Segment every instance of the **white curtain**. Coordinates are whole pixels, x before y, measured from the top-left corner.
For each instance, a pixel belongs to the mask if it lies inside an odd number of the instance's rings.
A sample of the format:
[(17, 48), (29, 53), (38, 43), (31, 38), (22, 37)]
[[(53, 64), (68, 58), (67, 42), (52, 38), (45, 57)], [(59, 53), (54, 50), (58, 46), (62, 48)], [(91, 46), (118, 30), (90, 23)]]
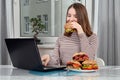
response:
[[(4, 65), (8, 64), (12, 64), (11, 63), (8, 53), (6, 46), (5, 41), (4, 39), (11, 36), (11, 29), (10, 29), (12, 22), (11, 24), (12, 21), (10, 17), (11, 13), (9, 12), (11, 8), (10, 8), (9, 4), (10, 5), (9, 3), (12, 3), (12, 0), (0, 0), (0, 64)], [(6, 5), (7, 2), (7, 7)], [(8, 8), (9, 6), (9, 10)]]
[[(6, 61), (7, 57), (6, 54), (7, 56), (6, 51), (4, 40), (4, 39), (7, 35), (7, 33), (6, 35), (7, 31), (6, 27), (7, 29), (6, 24), (6, 12), (5, 7), (6, 9), (5, 4), (5, 0), (1, 0), (0, 3), (0, 15), (1, 13), (0, 18), (0, 30), (1, 28), (0, 34), (1, 38), (0, 39), (0, 52), (1, 54), (0, 55), (1, 59), (0, 57), (1, 63), (2, 64), (6, 64), (7, 62)], [(3, 57), (4, 57), (4, 58), (3, 59)]]
[(107, 65), (120, 65), (120, 34), (119, 36), (120, 32), (120, 0), (99, 0), (98, 13), (98, 32), (99, 42), (98, 57), (100, 57), (104, 60)]
[(1, 0), (0, 1), (0, 65), (1, 63)]

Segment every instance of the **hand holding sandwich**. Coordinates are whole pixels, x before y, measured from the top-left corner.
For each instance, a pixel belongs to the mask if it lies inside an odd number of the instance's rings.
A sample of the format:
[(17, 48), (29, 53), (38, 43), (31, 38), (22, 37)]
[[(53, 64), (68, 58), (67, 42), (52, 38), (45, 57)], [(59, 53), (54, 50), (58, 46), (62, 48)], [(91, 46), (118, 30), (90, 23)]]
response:
[(78, 34), (84, 33), (84, 32), (81, 25), (78, 23), (74, 21), (75, 22), (71, 22), (72, 26), (72, 29), (76, 29)]
[(66, 23), (64, 27), (66, 32), (70, 33), (68, 32), (74, 32), (74, 30), (77, 30), (78, 35), (79, 34), (84, 33), (83, 29), (82, 29), (81, 25), (74, 21), (75, 22), (70, 22)]

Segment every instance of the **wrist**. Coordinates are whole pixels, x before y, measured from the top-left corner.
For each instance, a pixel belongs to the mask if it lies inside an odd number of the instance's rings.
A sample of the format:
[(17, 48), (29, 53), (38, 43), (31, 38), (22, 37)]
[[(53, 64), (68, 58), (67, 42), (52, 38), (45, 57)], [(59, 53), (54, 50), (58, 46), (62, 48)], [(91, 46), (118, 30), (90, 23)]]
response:
[(82, 31), (78, 31), (78, 35), (79, 34), (85, 33)]

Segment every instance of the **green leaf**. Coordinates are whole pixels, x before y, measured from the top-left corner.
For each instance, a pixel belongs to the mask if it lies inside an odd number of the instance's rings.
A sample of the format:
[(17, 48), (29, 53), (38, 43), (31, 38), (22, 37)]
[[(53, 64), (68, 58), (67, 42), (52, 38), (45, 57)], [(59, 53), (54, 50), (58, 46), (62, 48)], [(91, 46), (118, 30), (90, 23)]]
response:
[(32, 28), (32, 32), (35, 32), (35, 34), (43, 33), (45, 29), (45, 26), (42, 22), (40, 18), (34, 17), (35, 18), (31, 18), (30, 21)]

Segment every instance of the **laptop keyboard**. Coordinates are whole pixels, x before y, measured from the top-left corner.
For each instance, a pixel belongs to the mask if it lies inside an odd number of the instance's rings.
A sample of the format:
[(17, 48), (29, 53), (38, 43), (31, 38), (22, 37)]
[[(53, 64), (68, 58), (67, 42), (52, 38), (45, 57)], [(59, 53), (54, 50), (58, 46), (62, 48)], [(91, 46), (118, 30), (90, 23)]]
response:
[(61, 66), (57, 65), (48, 65), (50, 66), (45, 66), (43, 67), (47, 69), (54, 68), (62, 68), (67, 66), (65, 65), (59, 65)]

